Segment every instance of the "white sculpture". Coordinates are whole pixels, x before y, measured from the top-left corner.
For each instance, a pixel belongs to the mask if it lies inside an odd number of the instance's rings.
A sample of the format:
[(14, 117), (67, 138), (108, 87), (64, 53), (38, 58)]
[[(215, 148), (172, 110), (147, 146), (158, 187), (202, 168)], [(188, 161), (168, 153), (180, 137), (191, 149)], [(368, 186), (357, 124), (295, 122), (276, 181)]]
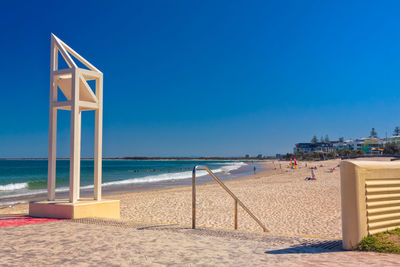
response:
[[(51, 39), (50, 102), (49, 139), (48, 164), (48, 201), (55, 201), (56, 167), (56, 146), (57, 124), (57, 113), (58, 109), (71, 110), (71, 135), (70, 158), (70, 172), (69, 201), (74, 204), (79, 200), (80, 184), (80, 162), (81, 140), (81, 111), (95, 110), (95, 135), (94, 158), (94, 200), (101, 200), (102, 166), (102, 140), (103, 84), (103, 74), (95, 67), (53, 34), (52, 33)], [(69, 68), (65, 69), (58, 69), (58, 51), (62, 55)], [(57, 95), (58, 87), (64, 95), (67, 101), (58, 101)], [(88, 69), (79, 68), (76, 64), (71, 55), (88, 68)], [(94, 80), (96, 84), (94, 93), (86, 81)]]

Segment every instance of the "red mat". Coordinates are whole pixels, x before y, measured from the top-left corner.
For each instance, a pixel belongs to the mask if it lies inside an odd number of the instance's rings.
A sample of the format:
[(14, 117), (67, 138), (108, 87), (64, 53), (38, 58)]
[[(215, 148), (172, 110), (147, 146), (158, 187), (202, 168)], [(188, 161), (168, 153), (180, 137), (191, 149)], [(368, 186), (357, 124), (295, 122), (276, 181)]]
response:
[(49, 222), (66, 220), (64, 219), (60, 219), (40, 218), (35, 218), (27, 216), (19, 216), (21, 217), (16, 217), (0, 219), (0, 228), (6, 227), (23, 226), (21, 225), (37, 224)]

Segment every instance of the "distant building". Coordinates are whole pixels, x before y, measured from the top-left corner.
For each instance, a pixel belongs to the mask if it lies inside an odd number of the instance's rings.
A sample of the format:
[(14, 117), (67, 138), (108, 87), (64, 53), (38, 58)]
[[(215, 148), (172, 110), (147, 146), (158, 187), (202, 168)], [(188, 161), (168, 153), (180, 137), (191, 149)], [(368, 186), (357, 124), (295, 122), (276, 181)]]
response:
[(387, 142), (394, 143), (400, 143), (400, 136), (391, 136), (393, 137), (388, 137), (387, 140)]
[(251, 155), (247, 154), (246, 153), (245, 158), (250, 158), (250, 156)]
[(311, 152), (313, 151), (313, 147), (314, 143), (297, 143), (299, 144), (295, 144), (294, 151), (293, 149), (294, 153), (298, 152), (302, 152), (306, 153)]
[(294, 153), (298, 152), (302, 152), (306, 153), (311, 152), (330, 152), (335, 151), (334, 146), (333, 146), (332, 142), (318, 142), (314, 143), (300, 143), (296, 144), (294, 149)]
[(354, 145), (354, 141), (352, 140), (346, 140), (345, 142), (344, 140), (344, 145), (343, 149), (350, 150), (356, 150)]
[(333, 144), (334, 151), (345, 150), (353, 150), (354, 148), (354, 141), (352, 140), (348, 140), (344, 141), (334, 141), (330, 142)]
[(366, 154), (370, 154), (377, 155), (382, 154), (385, 141), (377, 138), (359, 138), (361, 139), (356, 139), (356, 143), (355, 147), (359, 150), (363, 150)]
[(257, 157), (259, 159), (264, 159), (265, 156), (262, 154), (258, 154)]
[(394, 136), (386, 139), (372, 138), (361, 138), (353, 140), (339, 141), (322, 142), (310, 143), (301, 143), (295, 144), (294, 153), (298, 152), (302, 152), (306, 153), (311, 152), (336, 152), (342, 150), (361, 150), (368, 154), (377, 155), (382, 154), (385, 143), (400, 143), (400, 136)]

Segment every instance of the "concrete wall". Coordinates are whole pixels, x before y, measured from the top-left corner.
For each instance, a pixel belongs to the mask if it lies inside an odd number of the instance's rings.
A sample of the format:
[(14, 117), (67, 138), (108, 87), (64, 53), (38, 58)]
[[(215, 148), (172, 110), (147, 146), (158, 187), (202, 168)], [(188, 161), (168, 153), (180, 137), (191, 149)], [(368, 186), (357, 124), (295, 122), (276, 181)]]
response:
[(384, 162), (362, 161), (343, 161), (341, 164), (341, 193), (343, 244), (343, 249), (352, 249), (367, 235), (376, 233), (400, 227), (400, 162)]

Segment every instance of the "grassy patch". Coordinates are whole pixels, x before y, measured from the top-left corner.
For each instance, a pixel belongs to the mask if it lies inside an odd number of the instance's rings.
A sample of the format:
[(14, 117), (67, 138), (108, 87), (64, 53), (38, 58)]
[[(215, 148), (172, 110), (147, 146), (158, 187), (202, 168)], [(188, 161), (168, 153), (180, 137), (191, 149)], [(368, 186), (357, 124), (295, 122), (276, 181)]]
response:
[(375, 234), (364, 238), (358, 245), (358, 249), (362, 251), (371, 251), (385, 253), (393, 253), (400, 254), (400, 227), (393, 230)]

